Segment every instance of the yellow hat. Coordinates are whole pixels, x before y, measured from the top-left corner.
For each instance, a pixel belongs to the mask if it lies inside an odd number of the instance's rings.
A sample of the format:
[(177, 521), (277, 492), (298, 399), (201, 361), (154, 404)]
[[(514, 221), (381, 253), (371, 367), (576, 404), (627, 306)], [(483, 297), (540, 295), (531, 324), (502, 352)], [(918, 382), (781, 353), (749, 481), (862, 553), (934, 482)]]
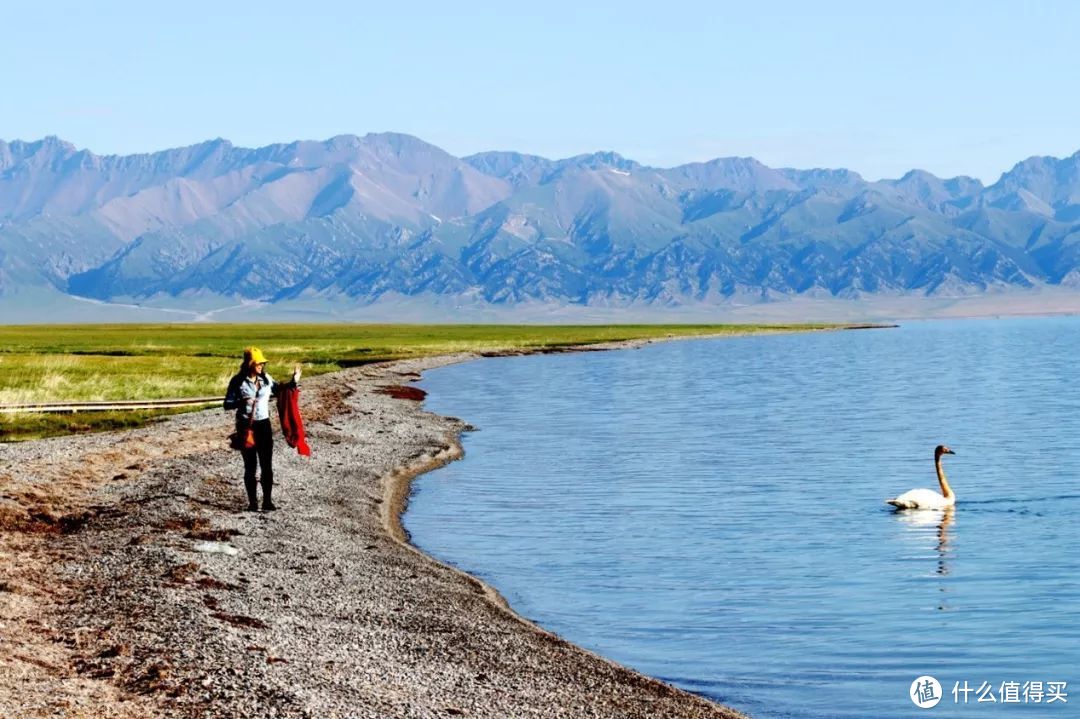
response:
[(255, 364), (266, 363), (267, 359), (259, 348), (253, 346), (244, 349), (244, 359), (246, 364)]

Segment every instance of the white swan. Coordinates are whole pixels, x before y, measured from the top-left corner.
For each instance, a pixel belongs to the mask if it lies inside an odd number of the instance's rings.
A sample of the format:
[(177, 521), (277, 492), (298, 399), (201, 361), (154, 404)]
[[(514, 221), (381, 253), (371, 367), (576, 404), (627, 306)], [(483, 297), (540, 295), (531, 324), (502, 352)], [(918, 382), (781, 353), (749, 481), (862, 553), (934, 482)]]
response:
[(914, 489), (892, 499), (887, 499), (886, 503), (901, 509), (942, 509), (954, 506), (956, 498), (947, 480), (941, 464), (941, 457), (945, 454), (955, 454), (952, 450), (942, 444), (935, 448), (935, 467), (941, 490), (940, 494), (930, 489)]

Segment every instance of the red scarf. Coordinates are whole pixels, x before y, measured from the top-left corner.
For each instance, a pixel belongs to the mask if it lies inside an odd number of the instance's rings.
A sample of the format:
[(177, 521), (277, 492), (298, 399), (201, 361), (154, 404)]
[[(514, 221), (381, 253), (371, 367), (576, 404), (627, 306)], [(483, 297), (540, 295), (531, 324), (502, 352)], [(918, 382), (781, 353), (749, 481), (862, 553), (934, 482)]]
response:
[(299, 454), (305, 456), (311, 456), (311, 450), (306, 442), (301, 414), (298, 406), (299, 388), (285, 386), (280, 389), (277, 403), (280, 425), (286, 441), (289, 446), (297, 449)]

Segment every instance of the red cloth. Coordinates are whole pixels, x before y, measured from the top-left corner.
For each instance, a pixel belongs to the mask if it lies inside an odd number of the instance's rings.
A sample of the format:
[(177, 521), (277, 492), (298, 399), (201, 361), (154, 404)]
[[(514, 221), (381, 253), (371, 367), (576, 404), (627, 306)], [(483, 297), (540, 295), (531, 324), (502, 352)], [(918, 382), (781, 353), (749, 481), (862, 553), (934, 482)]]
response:
[(311, 450), (306, 442), (301, 414), (298, 407), (299, 395), (299, 389), (295, 387), (282, 387), (279, 393), (277, 405), (280, 425), (286, 441), (289, 446), (297, 449), (299, 454), (305, 456), (311, 456)]

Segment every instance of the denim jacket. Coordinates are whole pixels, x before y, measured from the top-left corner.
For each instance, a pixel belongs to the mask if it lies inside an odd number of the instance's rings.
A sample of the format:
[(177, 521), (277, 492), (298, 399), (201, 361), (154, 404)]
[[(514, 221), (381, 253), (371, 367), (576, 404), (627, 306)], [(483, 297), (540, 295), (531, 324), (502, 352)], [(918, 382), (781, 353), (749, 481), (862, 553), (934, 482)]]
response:
[(224, 401), (224, 410), (236, 409), (236, 419), (238, 423), (248, 421), (252, 407), (254, 407), (254, 421), (269, 419), (269, 400), (271, 396), (277, 396), (283, 387), (293, 385), (283, 385), (277, 382), (265, 372), (252, 379), (243, 373), (238, 373), (230, 381)]

